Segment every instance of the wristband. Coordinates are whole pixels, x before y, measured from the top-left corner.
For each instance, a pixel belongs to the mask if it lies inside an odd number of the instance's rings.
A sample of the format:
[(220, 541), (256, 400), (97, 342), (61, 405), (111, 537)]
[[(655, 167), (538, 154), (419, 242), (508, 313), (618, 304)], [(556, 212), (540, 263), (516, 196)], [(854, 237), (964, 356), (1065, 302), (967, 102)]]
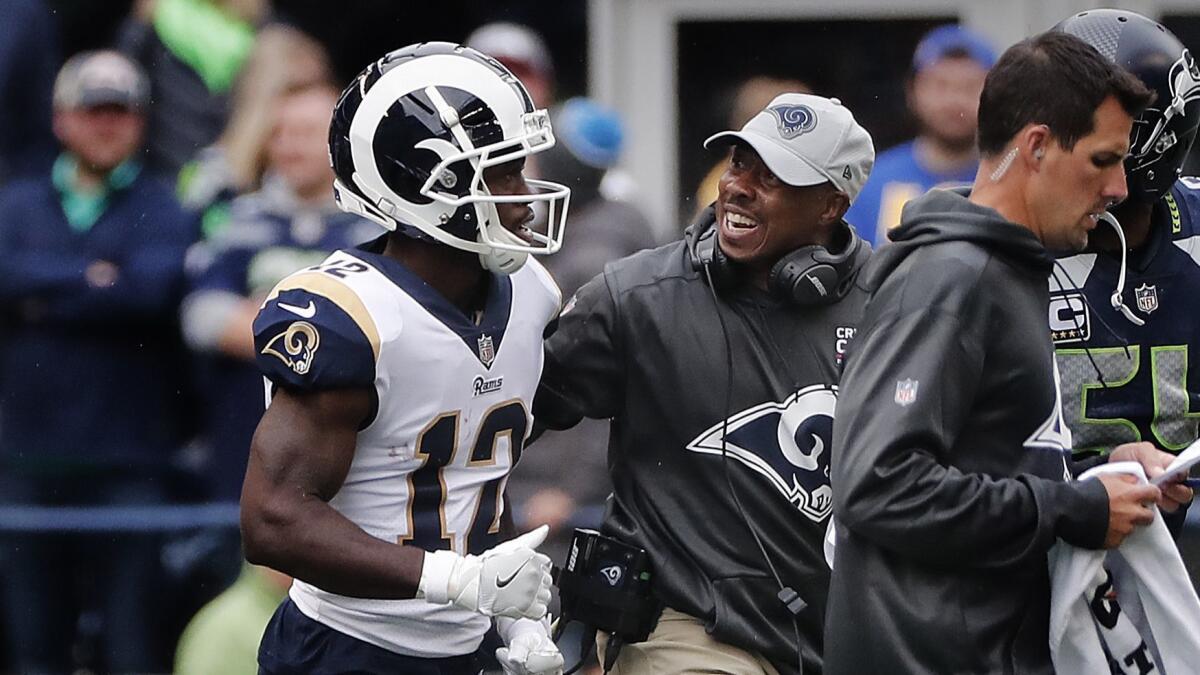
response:
[(436, 604), (448, 604), (451, 600), (450, 586), (451, 580), (462, 557), (450, 551), (425, 552), (421, 576), (416, 597), (421, 598)]

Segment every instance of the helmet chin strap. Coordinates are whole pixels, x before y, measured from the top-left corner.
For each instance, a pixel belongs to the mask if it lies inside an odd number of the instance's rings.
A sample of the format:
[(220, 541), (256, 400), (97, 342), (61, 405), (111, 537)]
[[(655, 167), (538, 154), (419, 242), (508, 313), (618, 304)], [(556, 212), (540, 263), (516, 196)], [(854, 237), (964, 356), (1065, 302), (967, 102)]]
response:
[(1126, 279), (1127, 261), (1127, 246), (1122, 227), (1114, 216), (1107, 211), (1100, 214), (1098, 219), (1112, 226), (1115, 230), (1120, 243), (1120, 267), (1116, 287), (1110, 298), (1111, 307), (1120, 313), (1129, 321), (1138, 326), (1144, 325), (1144, 321), (1135, 315), (1125, 304), (1122, 298)]
[[(494, 273), (508, 275), (514, 273), (524, 266), (529, 256), (528, 252), (491, 248), (488, 252), (479, 254), (481, 264), (484, 269)], [(507, 244), (522, 245), (528, 243), (504, 227), (501, 223), (495, 205), (490, 203), (478, 203), (475, 210), (478, 216), (485, 225), (489, 237), (494, 241)]]

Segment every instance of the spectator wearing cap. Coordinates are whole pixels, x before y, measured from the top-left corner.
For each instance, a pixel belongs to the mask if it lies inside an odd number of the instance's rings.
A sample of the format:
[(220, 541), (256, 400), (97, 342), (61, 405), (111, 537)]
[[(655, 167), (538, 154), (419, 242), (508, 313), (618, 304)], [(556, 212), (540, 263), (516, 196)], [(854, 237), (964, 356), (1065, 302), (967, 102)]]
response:
[[(831, 434), (840, 353), (862, 314), (865, 293), (854, 281), (871, 252), (842, 218), (867, 179), (874, 157), (872, 138), (835, 99), (789, 92), (775, 98), (740, 130), (710, 137), (705, 147), (729, 149), (716, 201), (679, 241), (611, 263), (569, 300), (545, 346), (544, 372), (534, 404), (534, 419), (549, 429), (568, 429), (584, 418), (609, 421), (608, 469), (614, 492), (601, 529), (624, 543), (647, 550), (651, 562), (653, 595), (665, 604), (648, 639), (619, 648), (602, 641), (599, 653), (622, 675), (679, 672), (786, 674), (821, 671), (824, 611), (829, 579), (822, 543), (832, 506), (828, 469), (833, 448)], [(525, 454), (541, 453), (540, 439)]]
[[(168, 187), (147, 176), (136, 155), (142, 139), (148, 86), (138, 66), (114, 51), (78, 54), (64, 65), (53, 86), (53, 129), (64, 148), (50, 171), (9, 183), (0, 193), (0, 304), (4, 327), (0, 341), (0, 502), (44, 506), (143, 505), (163, 502), (163, 477), (180, 438), (179, 401), (181, 362), (174, 315), (183, 278), (183, 257), (195, 231)], [(103, 659), (113, 672), (154, 672), (162, 668), (154, 653), (157, 550), (152, 540), (115, 536), (81, 542), (36, 535), (11, 535), (2, 589), (4, 633), (10, 638), (14, 672), (70, 672), (76, 609), (98, 605), (103, 618)], [(99, 596), (76, 596), (76, 580)]]
[[(465, 44), (496, 59), (512, 71), (525, 84), (537, 108), (551, 107), (555, 101), (555, 69), (550, 53), (540, 35), (532, 29), (524, 25), (508, 22), (494, 22), (479, 27), (467, 37)], [(638, 187), (629, 173), (617, 166), (611, 166), (604, 174), (599, 189), (607, 201), (631, 203), (638, 199)]]
[(532, 29), (524, 25), (510, 22), (493, 22), (479, 27), (468, 36), (464, 44), (494, 58), (511, 70), (528, 89), (537, 108), (549, 107), (554, 102), (555, 75), (553, 63), (549, 51), (540, 35)]
[(847, 215), (848, 221), (855, 226), (863, 237), (877, 246), (887, 242), (887, 231), (899, 224), (901, 210), (905, 203), (935, 187), (953, 187), (970, 184), (974, 180), (979, 161), (975, 145), (979, 98), (986, 75), (996, 59), (995, 51), (983, 38), (961, 26), (950, 24), (935, 28), (922, 38), (914, 53), (911, 73), (906, 86), (907, 104), (918, 126), (918, 137), (880, 153), (870, 180)]

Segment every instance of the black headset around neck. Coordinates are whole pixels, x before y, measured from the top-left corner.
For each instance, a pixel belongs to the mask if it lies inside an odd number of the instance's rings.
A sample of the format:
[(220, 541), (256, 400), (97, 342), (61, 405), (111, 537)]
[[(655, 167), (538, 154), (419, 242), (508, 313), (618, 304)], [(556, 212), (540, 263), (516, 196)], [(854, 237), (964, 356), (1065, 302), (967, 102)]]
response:
[[(852, 285), (857, 269), (856, 261), (866, 243), (859, 237), (852, 226), (842, 221), (835, 236), (841, 246), (836, 252), (820, 245), (806, 245), (785, 254), (773, 265), (768, 277), (768, 292), (778, 300), (795, 306), (810, 307), (832, 304), (846, 295)], [(732, 288), (742, 282), (742, 270), (721, 251), (714, 208), (710, 206), (688, 230), (687, 239), (693, 270), (704, 272), (707, 267), (707, 276), (718, 291)]]
[[(755, 542), (779, 590), (777, 598), (788, 611), (795, 642), (797, 669), (803, 674), (803, 654), (797, 617), (807, 606), (807, 602), (783, 580), (765, 546), (755, 524), (747, 515), (731, 477), (728, 451), (729, 421), (733, 414), (733, 350), (724, 313), (720, 311), (718, 291), (741, 283), (743, 272), (720, 248), (714, 207), (709, 206), (686, 232), (685, 240), (693, 267), (707, 283), (725, 345), (726, 383), (721, 438), (721, 455), (725, 481), (739, 514)], [(842, 244), (839, 251), (833, 252), (820, 245), (803, 246), (782, 256), (773, 266), (769, 274), (768, 289), (773, 297), (791, 306), (808, 307), (832, 304), (846, 295), (853, 285), (859, 267), (858, 260), (869, 248), (849, 224), (841, 221), (834, 242)], [(786, 361), (763, 318), (763, 327), (769, 346), (786, 370)], [(815, 357), (820, 360), (812, 343), (805, 335), (804, 340)]]

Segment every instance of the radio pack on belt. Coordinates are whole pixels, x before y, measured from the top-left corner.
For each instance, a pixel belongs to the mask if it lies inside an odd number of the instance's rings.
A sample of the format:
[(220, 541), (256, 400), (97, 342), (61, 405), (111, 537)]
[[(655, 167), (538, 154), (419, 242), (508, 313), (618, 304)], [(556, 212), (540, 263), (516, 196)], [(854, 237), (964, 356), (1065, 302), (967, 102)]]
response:
[(591, 628), (611, 635), (604, 661), (605, 671), (613, 664), (622, 644), (645, 641), (656, 624), (663, 606), (651, 592), (652, 572), (649, 557), (645, 550), (624, 543), (593, 530), (576, 528), (564, 567), (555, 569), (555, 580), (559, 590), (561, 613), (557, 633), (570, 621), (578, 621)]

